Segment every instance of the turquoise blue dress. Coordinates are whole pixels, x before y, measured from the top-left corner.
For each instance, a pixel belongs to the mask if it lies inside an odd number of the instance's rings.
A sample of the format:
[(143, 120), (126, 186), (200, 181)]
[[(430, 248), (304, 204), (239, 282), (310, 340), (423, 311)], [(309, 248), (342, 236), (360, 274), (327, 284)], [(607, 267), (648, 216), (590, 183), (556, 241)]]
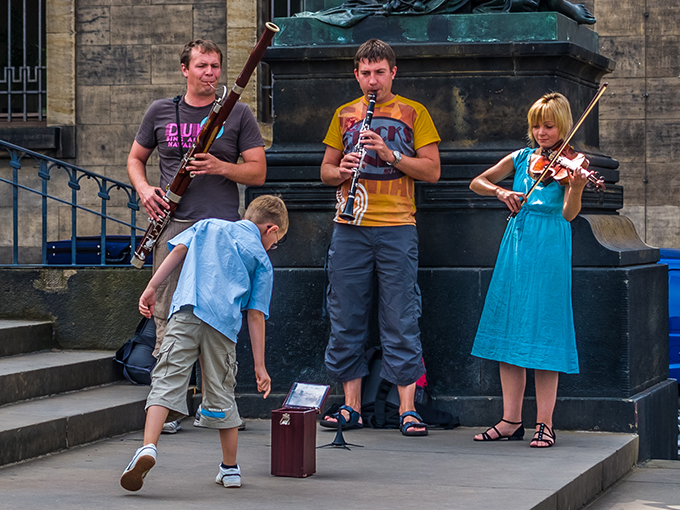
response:
[[(572, 284), (571, 259), (572, 250), (571, 227), (562, 215), (565, 188), (554, 181), (546, 186), (539, 184), (517, 215), (509, 220), (500, 248), (472, 351), (473, 356), (504, 362), (521, 367), (578, 374), (579, 369), (574, 327), (571, 290)], [(533, 149), (527, 148), (512, 153), (515, 172), (513, 191), (527, 193), (534, 182), (528, 172), (530, 159)]]

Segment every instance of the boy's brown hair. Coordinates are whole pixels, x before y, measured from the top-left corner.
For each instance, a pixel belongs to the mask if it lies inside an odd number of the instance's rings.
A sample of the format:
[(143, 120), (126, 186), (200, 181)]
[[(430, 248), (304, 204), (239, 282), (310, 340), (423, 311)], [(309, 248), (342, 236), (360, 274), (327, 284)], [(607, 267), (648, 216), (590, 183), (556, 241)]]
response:
[(370, 63), (376, 63), (386, 59), (391, 71), (396, 65), (396, 57), (392, 48), (387, 44), (381, 40), (373, 38), (367, 41), (360, 46), (355, 55), (354, 62), (354, 67), (357, 71), (362, 60), (365, 60)]
[(220, 65), (222, 65), (223, 55), (221, 50), (218, 45), (211, 40), (196, 39), (187, 43), (184, 47), (180, 55), (180, 63), (184, 65), (187, 70), (189, 68), (193, 49), (197, 49), (201, 54), (210, 53), (216, 53), (219, 55)]
[(281, 237), (287, 233), (289, 226), (289, 222), (287, 209), (282, 199), (276, 196), (270, 195), (261, 195), (253, 200), (248, 206), (244, 215), (244, 218), (258, 225), (272, 223), (278, 226)]

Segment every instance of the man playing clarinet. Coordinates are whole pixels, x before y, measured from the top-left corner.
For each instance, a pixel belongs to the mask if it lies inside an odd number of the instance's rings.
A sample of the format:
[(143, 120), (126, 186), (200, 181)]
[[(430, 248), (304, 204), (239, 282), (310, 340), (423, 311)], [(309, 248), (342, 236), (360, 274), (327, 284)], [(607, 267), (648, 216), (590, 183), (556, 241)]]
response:
[[(129, 178), (139, 195), (149, 217), (157, 221), (170, 207), (162, 198), (164, 189), (172, 180), (180, 165), (181, 158), (192, 146), (214, 102), (222, 67), (222, 51), (213, 41), (197, 39), (186, 44), (180, 55), (180, 68), (187, 81), (185, 94), (174, 99), (170, 98), (154, 101), (145, 114), (128, 156), (127, 167)], [(194, 177), (178, 206), (170, 222), (156, 242), (153, 251), (153, 273), (169, 253), (166, 242), (201, 219), (216, 218), (232, 221), (240, 220), (238, 183), (248, 185), (262, 185), (266, 177), (266, 164), (263, 140), (254, 117), (246, 105), (239, 102), (234, 107), (208, 153), (198, 153), (187, 167)], [(165, 332), (170, 305), (181, 269), (180, 264), (158, 289), (154, 317), (157, 332), (156, 355)], [(161, 178), (159, 188), (148, 183), (146, 168), (147, 161), (155, 149), (158, 149)], [(240, 155), (243, 163), (237, 163)]]
[[(414, 179), (435, 183), (441, 177), (438, 145), (440, 138), (428, 112), (421, 104), (392, 93), (392, 84), (397, 71), (395, 54), (390, 46), (378, 39), (371, 39), (359, 47), (354, 60), (354, 72), (363, 96), (337, 108), (323, 143), (327, 146), (321, 168), (321, 179), (325, 184), (337, 186), (337, 209), (328, 262), (329, 288), (327, 297), (331, 328), (325, 359), (327, 370), (332, 379), (343, 383), (345, 403), (337, 413), (323, 416), (322, 425), (335, 428), (339, 419), (344, 429), (361, 428), (361, 380), (368, 372), (365, 347), (376, 279), (377, 283), (380, 337), (383, 353), (381, 376), (398, 386), (400, 401), (400, 431), (406, 436), (427, 435), (427, 427), (415, 411), (414, 400), (416, 382), (424, 373), (418, 322), (421, 311), (421, 298), (417, 283), (418, 243), (415, 219)], [(353, 150), (358, 141), (366, 151), (351, 211), (345, 211), (350, 185), (362, 155)], [(376, 93), (376, 102), (370, 130), (359, 132), (368, 107), (368, 96)]]

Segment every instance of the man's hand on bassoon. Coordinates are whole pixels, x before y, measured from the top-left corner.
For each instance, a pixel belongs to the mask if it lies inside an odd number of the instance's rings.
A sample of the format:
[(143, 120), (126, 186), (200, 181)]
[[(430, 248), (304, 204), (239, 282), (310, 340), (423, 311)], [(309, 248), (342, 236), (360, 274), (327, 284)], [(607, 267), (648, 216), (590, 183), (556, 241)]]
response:
[(164, 217), (167, 211), (170, 207), (168, 203), (162, 198), (164, 194), (160, 187), (149, 186), (143, 190), (138, 191), (142, 203), (147, 213), (152, 220), (157, 221), (161, 218)]
[(209, 153), (196, 153), (186, 167), (192, 177), (200, 175), (224, 175), (224, 167), (225, 163)]

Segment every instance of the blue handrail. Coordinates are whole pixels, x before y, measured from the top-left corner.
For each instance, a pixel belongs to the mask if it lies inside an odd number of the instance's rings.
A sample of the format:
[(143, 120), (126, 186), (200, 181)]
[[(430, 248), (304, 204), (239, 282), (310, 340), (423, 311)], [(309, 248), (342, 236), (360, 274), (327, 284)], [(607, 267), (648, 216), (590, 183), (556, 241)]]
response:
[[(0, 148), (6, 150), (9, 156), (9, 166), (12, 170), (12, 181), (0, 176), (0, 181), (12, 186), (13, 213), (12, 228), (12, 266), (36, 264), (19, 264), (19, 189), (42, 197), (41, 233), (42, 237), (42, 265), (47, 265), (47, 211), (48, 199), (71, 207), (71, 266), (76, 264), (77, 211), (82, 211), (100, 217), (100, 265), (106, 265), (106, 250), (107, 220), (130, 228), (130, 247), (136, 247), (136, 232), (145, 230), (136, 226), (136, 214), (139, 209), (138, 197), (135, 190), (132, 186), (67, 163), (0, 140)], [(91, 179), (98, 185), (98, 195), (101, 203), (99, 211), (77, 204), (82, 179)], [(130, 212), (130, 221), (126, 222), (107, 215), (107, 203), (111, 198), (111, 192), (119, 191), (127, 197), (127, 207)], [(55, 171), (64, 171), (68, 177), (68, 185), (71, 189), (71, 202), (48, 193), (48, 182)], [(41, 180), (41, 191), (19, 183), (19, 171), (27, 169), (21, 164), (25, 157), (38, 163), (37, 175)], [(34, 216), (26, 221), (34, 221)], [(28, 166), (28, 171), (35, 168)]]

